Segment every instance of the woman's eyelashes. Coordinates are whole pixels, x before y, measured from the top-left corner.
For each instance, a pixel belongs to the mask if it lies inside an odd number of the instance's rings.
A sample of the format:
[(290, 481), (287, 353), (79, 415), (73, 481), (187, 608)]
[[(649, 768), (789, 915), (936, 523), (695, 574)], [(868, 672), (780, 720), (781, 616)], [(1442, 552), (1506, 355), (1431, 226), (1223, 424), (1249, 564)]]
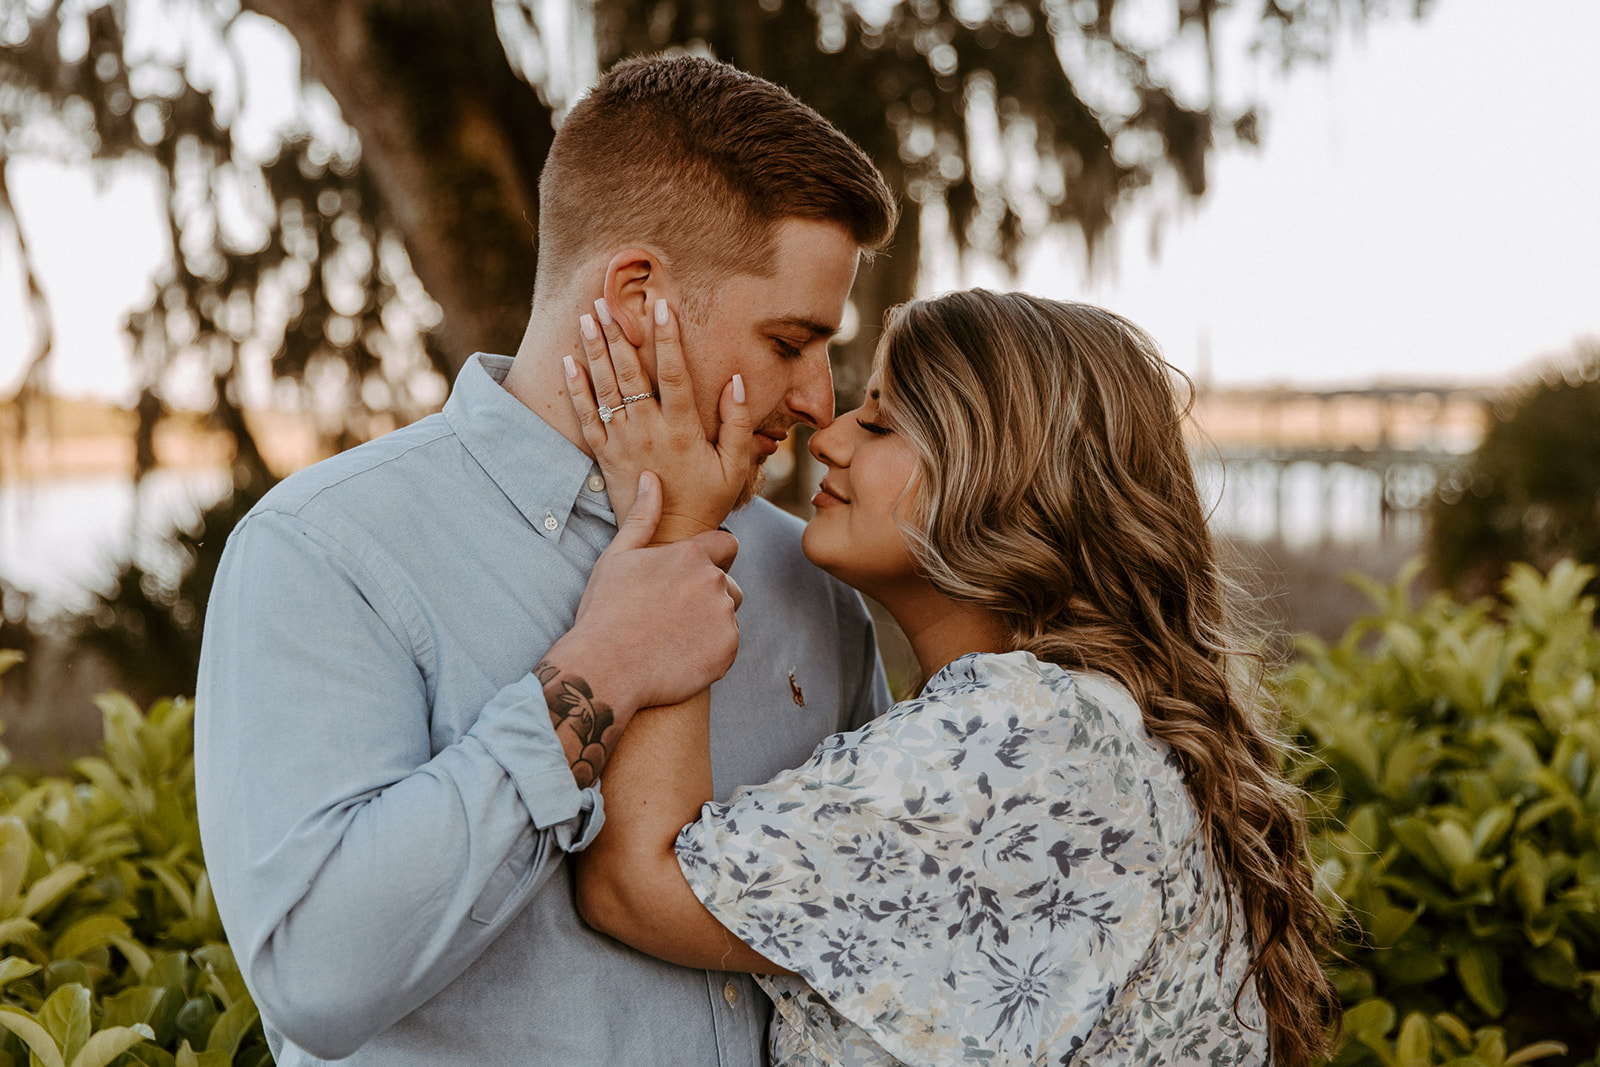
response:
[(890, 427), (858, 417), (856, 418), (859, 425), (870, 433), (880, 436), (890, 434), (892, 431)]

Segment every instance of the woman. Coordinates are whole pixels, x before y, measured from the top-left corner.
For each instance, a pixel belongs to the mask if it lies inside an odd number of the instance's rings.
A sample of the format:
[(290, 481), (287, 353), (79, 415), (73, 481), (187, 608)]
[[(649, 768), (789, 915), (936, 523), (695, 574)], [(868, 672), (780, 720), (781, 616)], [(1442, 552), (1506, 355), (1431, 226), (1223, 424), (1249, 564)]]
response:
[[(1233, 668), (1240, 652), (1224, 627), (1223, 585), (1181, 434), (1182, 411), (1151, 339), (1119, 316), (1088, 306), (978, 290), (907, 304), (891, 316), (863, 405), (812, 436), (810, 450), (827, 468), (802, 545), (809, 560), (884, 604), (910, 638), (927, 685), (864, 729), (827, 739), (804, 766), (711, 805), (704, 700), (636, 717), (605, 774), (606, 830), (578, 863), (579, 906), (592, 926), (682, 965), (754, 971), (775, 1002), (774, 1064), (1308, 1063), (1322, 1052), (1338, 1003), (1317, 962), (1327, 929), (1305, 861), (1297, 792), (1279, 774), (1279, 753)], [(673, 395), (684, 375), (673, 320), (658, 313), (655, 345), (663, 403), (632, 397), (624, 419), (599, 420), (593, 390), (571, 368), (574, 402), (610, 485), (632, 485), (649, 455), (677, 520), (713, 526), (731, 505), (741, 473), (707, 447), (681, 456), (662, 442), (698, 437), (693, 410)], [(604, 398), (639, 370), (631, 347), (586, 340), (592, 382)], [(745, 425), (735, 381), (724, 395), (723, 418)]]

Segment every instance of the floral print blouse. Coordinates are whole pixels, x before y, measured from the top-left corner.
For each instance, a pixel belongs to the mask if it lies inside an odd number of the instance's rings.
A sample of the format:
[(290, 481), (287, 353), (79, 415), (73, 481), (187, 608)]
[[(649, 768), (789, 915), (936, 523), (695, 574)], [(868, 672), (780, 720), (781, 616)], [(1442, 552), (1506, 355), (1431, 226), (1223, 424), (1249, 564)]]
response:
[(798, 977), (760, 977), (776, 1006), (770, 1041), (774, 1067), (857, 1065), (1269, 1064), (1264, 1013), (1245, 975), (1250, 956), (1241, 913), (1229, 924), (1226, 889), (1209, 862), (1182, 776), (1165, 745), (1149, 736), (1130, 694), (1104, 675), (1066, 671), (1023, 652), (963, 656), (937, 673), (920, 693), (860, 730), (826, 739), (806, 764), (705, 809), (677, 840), (678, 863), (699, 899), (736, 936)]

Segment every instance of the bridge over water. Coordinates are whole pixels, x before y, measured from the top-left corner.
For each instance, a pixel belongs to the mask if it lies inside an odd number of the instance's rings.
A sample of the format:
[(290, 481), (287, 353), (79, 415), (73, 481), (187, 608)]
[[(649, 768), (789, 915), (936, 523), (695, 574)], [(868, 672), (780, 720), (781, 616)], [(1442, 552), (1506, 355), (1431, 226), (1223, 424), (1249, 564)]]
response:
[(1386, 384), (1321, 390), (1294, 390), (1286, 388), (1210, 389), (1198, 391), (1191, 419), (1191, 451), (1201, 478), (1217, 504), (1214, 521), (1224, 531), (1258, 538), (1302, 540), (1387, 538), (1397, 533), (1414, 534), (1420, 530), (1423, 512), (1437, 488), (1460, 473), (1488, 427), (1490, 407), (1504, 395), (1502, 388), (1451, 384)]

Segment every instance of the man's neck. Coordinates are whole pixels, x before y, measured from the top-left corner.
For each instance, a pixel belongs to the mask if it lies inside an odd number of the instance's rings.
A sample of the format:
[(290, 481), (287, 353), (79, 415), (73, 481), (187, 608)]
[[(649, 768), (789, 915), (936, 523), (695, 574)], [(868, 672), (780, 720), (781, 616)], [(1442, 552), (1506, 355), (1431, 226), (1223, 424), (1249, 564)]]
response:
[(578, 419), (570, 400), (562, 357), (569, 355), (576, 360), (584, 359), (577, 319), (588, 309), (574, 302), (571, 308), (536, 305), (512, 366), (503, 383), (505, 389), (585, 453), (591, 453), (583, 439)]

